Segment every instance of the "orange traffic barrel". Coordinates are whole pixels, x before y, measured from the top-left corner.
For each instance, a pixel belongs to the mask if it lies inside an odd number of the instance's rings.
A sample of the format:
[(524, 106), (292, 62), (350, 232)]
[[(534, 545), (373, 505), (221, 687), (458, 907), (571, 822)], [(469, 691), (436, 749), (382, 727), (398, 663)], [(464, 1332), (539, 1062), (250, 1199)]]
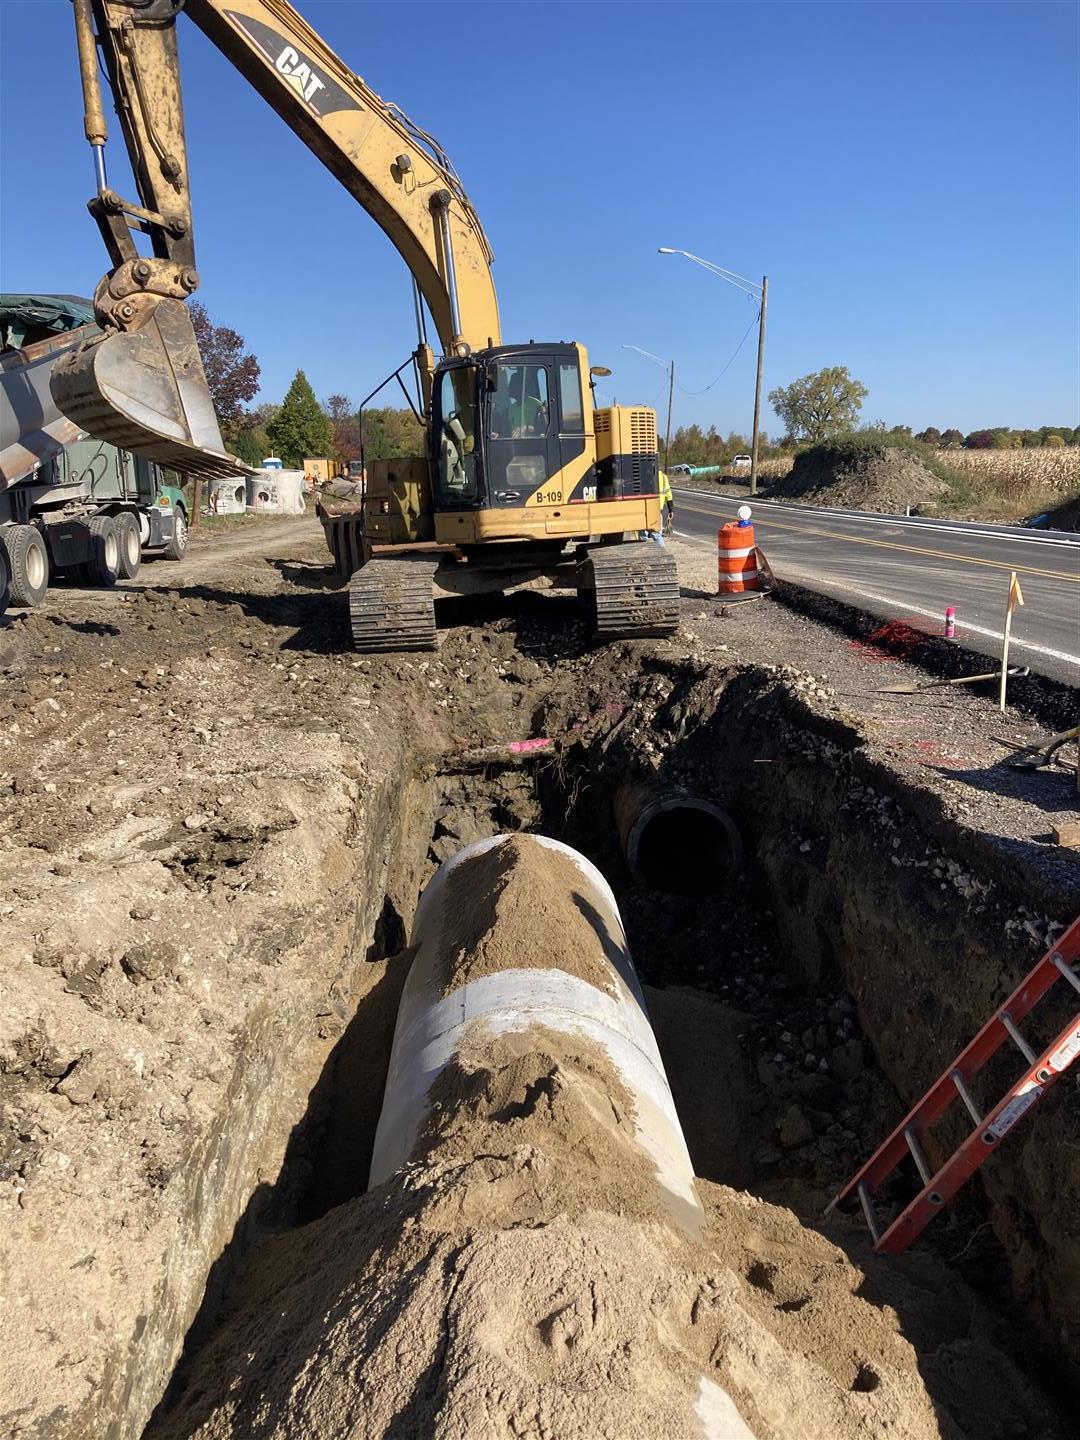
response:
[(718, 594), (724, 595), (758, 590), (760, 586), (754, 531), (753, 526), (748, 523), (729, 523), (724, 524), (718, 531)]

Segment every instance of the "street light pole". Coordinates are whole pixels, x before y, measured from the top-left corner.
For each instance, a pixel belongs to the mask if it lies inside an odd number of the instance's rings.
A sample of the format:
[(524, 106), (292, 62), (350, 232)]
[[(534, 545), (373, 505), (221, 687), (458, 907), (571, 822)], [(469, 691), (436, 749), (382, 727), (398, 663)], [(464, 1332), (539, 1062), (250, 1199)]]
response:
[(668, 371), (669, 377), (669, 394), (664, 451), (664, 467), (666, 471), (669, 457), (673, 402), (675, 364), (674, 359), (666, 362), (656, 355), (636, 345), (630, 344), (623, 344), (622, 348), (629, 348), (653, 361)]
[(764, 275), (760, 285), (748, 279), (684, 250), (670, 247), (658, 247), (658, 254), (679, 254), (699, 265), (759, 302), (759, 329), (751, 456), (750, 495), (756, 495), (758, 474), (760, 409), (763, 374), (768, 278)]
[(761, 287), (761, 297), (754, 410), (753, 421), (750, 495), (757, 495), (758, 466), (759, 462), (759, 425), (764, 356), (768, 281), (768, 276), (763, 276)]
[(669, 395), (664, 452), (664, 468), (667, 472), (669, 465), (673, 399), (675, 366), (674, 358), (670, 362), (669, 385)]

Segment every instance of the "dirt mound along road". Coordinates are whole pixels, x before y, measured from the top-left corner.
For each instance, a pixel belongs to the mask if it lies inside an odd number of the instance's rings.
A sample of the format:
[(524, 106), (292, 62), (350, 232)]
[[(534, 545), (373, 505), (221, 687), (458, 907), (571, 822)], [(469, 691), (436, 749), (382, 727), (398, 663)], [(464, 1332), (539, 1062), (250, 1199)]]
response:
[(817, 445), (799, 454), (790, 472), (774, 481), (769, 488), (769, 498), (789, 499), (812, 505), (843, 507), (885, 513), (904, 513), (908, 506), (925, 506), (939, 500), (948, 487), (915, 452), (879, 445), (846, 444), (842, 443)]

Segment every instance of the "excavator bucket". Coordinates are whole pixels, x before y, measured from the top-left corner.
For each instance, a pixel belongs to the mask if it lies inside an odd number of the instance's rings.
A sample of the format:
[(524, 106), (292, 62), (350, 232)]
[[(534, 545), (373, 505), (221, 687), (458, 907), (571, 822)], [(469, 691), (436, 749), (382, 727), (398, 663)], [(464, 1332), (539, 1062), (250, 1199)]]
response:
[(50, 377), (53, 399), (66, 416), (96, 438), (179, 471), (209, 478), (246, 474), (251, 467), (225, 453), (187, 305), (176, 299), (162, 298), (140, 330), (100, 334), (57, 362)]

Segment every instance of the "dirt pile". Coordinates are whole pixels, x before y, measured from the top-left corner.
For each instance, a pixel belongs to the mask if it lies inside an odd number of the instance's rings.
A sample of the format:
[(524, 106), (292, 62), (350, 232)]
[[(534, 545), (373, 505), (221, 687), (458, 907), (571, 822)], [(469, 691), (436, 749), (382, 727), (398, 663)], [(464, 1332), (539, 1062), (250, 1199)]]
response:
[(614, 993), (611, 969), (597, 928), (589, 920), (578, 895), (582, 882), (581, 872), (566, 854), (514, 837), (502, 844), (470, 857), (449, 874), (441, 905), (446, 918), (436, 970), (442, 994), (447, 995), (467, 983), (507, 969), (554, 968), (570, 973), (609, 993)]
[(1045, 518), (1045, 528), (1062, 531), (1080, 531), (1080, 494), (1075, 494), (1048, 513)]
[(805, 1295), (770, 1233), (784, 1233), (784, 1217), (758, 1202), (710, 1186), (710, 1240), (694, 1247), (672, 1233), (635, 1144), (627, 1097), (599, 1051), (563, 1037), (535, 1031), (498, 1040), (478, 1035), (445, 1087), (432, 1116), (421, 1157), (378, 1190), (271, 1244), (261, 1253), (223, 1330), (197, 1361), (177, 1408), (150, 1432), (154, 1440), (212, 1440), (251, 1435), (337, 1440), (346, 1435), (464, 1438), (490, 1434), (581, 1440), (646, 1435), (844, 1440), (873, 1435), (928, 1440), (961, 1432), (941, 1425), (894, 1315), (859, 1297), (860, 1274), (823, 1240), (811, 1295)]
[(939, 500), (948, 487), (926, 464), (917, 453), (890, 446), (843, 442), (820, 444), (799, 454), (790, 472), (774, 481), (769, 490), (770, 498), (789, 499), (812, 505), (841, 507), (884, 513), (905, 513), (907, 506), (925, 507)]

